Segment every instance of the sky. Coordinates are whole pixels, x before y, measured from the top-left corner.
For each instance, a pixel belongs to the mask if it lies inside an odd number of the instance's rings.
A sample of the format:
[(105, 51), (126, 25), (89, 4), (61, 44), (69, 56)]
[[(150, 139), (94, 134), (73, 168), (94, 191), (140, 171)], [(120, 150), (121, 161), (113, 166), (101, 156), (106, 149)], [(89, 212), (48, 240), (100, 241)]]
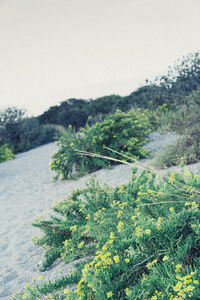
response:
[(185, 55), (199, 51), (200, 47), (200, 0), (0, 0), (0, 110), (11, 105), (27, 109), (29, 114), (37, 116), (53, 105), (57, 105), (66, 99), (75, 98), (90, 99), (112, 94), (127, 95), (144, 83), (145, 79), (153, 79), (158, 75), (164, 74), (169, 66), (173, 66), (175, 61)]

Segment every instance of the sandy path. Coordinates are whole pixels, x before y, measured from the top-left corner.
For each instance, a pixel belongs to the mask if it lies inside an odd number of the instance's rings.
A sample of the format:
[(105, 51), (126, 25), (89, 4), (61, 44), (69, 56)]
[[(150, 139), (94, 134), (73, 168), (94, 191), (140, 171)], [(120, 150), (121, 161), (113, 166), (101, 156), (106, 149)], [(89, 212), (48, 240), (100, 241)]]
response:
[[(90, 176), (86, 176), (76, 181), (52, 182), (52, 173), (49, 169), (49, 164), (51, 155), (56, 149), (55, 144), (49, 144), (33, 150), (17, 155), (14, 160), (0, 164), (0, 275), (0, 299), (11, 299), (13, 294), (18, 291), (22, 290), (25, 285), (30, 284), (32, 277), (38, 278), (41, 274), (38, 269), (43, 256), (43, 251), (35, 246), (31, 240), (34, 234), (38, 233), (37, 229), (31, 226), (29, 220), (42, 215), (46, 215), (50, 211), (49, 208), (53, 203), (66, 197), (69, 192), (75, 188), (83, 186), (85, 181)], [(95, 173), (99, 182), (105, 182), (111, 185), (115, 185), (129, 182), (131, 174), (131, 168), (126, 165), (120, 165), (110, 170), (100, 170)], [(176, 138), (174, 135), (160, 136), (156, 134), (154, 142), (149, 143), (148, 147), (156, 152), (166, 145), (172, 142)], [(59, 274), (58, 269), (62, 268), (63, 272), (66, 273), (70, 266), (66, 266), (62, 262), (57, 264), (48, 271), (43, 273), (45, 278), (58, 278)]]

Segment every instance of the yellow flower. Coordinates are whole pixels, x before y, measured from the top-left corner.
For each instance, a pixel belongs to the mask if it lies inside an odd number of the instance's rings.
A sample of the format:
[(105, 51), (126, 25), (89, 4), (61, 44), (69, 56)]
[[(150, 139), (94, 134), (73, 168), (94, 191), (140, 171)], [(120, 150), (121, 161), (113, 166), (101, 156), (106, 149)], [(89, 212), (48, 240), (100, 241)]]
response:
[(116, 264), (117, 263), (119, 262), (119, 256), (117, 255), (118, 256), (114, 256), (113, 258)]
[(79, 250), (80, 249), (83, 247), (84, 243), (84, 241), (82, 241), (78, 246)]
[(174, 291), (179, 291), (182, 285), (181, 281), (180, 283), (179, 281), (175, 287), (174, 286)]
[(120, 209), (118, 212), (117, 218), (118, 218), (122, 215), (122, 211)]
[(45, 278), (43, 276), (39, 276), (39, 280), (41, 280)]
[(108, 298), (112, 297), (113, 293), (112, 295), (112, 291), (111, 291), (107, 293), (107, 298)]
[(147, 229), (146, 228), (145, 233), (149, 235), (151, 232), (151, 230)]
[(130, 292), (129, 288), (127, 288), (126, 287), (125, 292), (127, 296), (131, 293)]
[(23, 296), (23, 298), (27, 298), (28, 294), (26, 292)]
[(191, 173), (187, 172), (185, 172), (185, 175), (190, 176), (191, 176)]
[(68, 289), (64, 289), (64, 293), (67, 294), (69, 290)]
[(147, 268), (150, 270), (153, 265), (157, 263), (157, 259), (154, 259), (152, 262), (147, 264)]
[(125, 260), (126, 263), (129, 263), (130, 261), (129, 257), (128, 259), (127, 257)]
[(115, 238), (115, 236), (113, 232), (110, 233), (110, 238), (113, 239)]
[(122, 221), (119, 221), (118, 225), (117, 226), (118, 232), (121, 232), (122, 230), (123, 225), (124, 225)]
[(190, 286), (187, 287), (188, 291), (192, 291), (196, 288), (194, 287), (190, 285)]
[(107, 247), (105, 244), (102, 248), (103, 252), (104, 251), (108, 248)]
[(178, 269), (182, 268), (182, 265), (181, 264), (177, 264), (176, 267)]
[(166, 261), (170, 258), (168, 256), (164, 256), (162, 260), (165, 261)]
[(77, 230), (77, 225), (74, 225), (70, 227), (70, 230), (73, 231)]
[(170, 212), (174, 212), (174, 208), (172, 207), (170, 207), (169, 210)]
[(88, 214), (85, 219), (88, 220), (86, 219), (90, 219), (90, 214)]

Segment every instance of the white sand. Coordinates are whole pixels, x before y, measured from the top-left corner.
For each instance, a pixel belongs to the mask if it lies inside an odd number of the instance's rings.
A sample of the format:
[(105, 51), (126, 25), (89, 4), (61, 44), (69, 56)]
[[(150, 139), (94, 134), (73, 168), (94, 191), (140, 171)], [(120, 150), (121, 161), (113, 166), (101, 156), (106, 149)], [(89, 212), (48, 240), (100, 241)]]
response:
[[(49, 144), (18, 155), (14, 160), (0, 164), (0, 275), (0, 299), (11, 299), (13, 294), (18, 291), (22, 290), (24, 286), (31, 283), (32, 277), (38, 278), (41, 274), (38, 269), (43, 257), (43, 251), (34, 245), (32, 241), (33, 234), (42, 233), (28, 222), (41, 215), (47, 215), (50, 211), (49, 207), (59, 200), (66, 198), (68, 193), (77, 187), (82, 187), (89, 176), (86, 176), (76, 181), (62, 181), (52, 182), (52, 173), (49, 167), (51, 155), (56, 149), (55, 144)], [(111, 185), (115, 185), (129, 182), (131, 174), (131, 168), (126, 165), (120, 165), (110, 170), (102, 170), (95, 172), (97, 178), (100, 183), (105, 182)], [(172, 134), (162, 136), (154, 134), (155, 141), (148, 144), (148, 148), (156, 152), (166, 145), (178, 138)], [(62, 267), (63, 273), (67, 273), (71, 265), (66, 266), (63, 262), (58, 262), (49, 270), (42, 274), (46, 278), (58, 278), (60, 275), (58, 271)], [(195, 164), (194, 168), (197, 174), (199, 164)]]

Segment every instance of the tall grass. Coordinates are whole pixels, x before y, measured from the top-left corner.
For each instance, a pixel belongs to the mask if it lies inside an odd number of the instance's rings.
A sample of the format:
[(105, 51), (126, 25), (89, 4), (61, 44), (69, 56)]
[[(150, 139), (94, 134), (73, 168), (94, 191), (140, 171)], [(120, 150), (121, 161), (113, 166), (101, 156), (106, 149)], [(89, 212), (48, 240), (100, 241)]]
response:
[(165, 167), (169, 167), (174, 165), (178, 165), (182, 161), (186, 164), (191, 164), (200, 161), (200, 118), (199, 114), (200, 108), (200, 89), (191, 94), (188, 98), (185, 99), (185, 104), (184, 104), (172, 111), (167, 111), (162, 114), (159, 120), (159, 128), (162, 132), (167, 131), (174, 131), (183, 136), (177, 142), (170, 146), (165, 149), (157, 158), (155, 162), (155, 165), (161, 168)]

